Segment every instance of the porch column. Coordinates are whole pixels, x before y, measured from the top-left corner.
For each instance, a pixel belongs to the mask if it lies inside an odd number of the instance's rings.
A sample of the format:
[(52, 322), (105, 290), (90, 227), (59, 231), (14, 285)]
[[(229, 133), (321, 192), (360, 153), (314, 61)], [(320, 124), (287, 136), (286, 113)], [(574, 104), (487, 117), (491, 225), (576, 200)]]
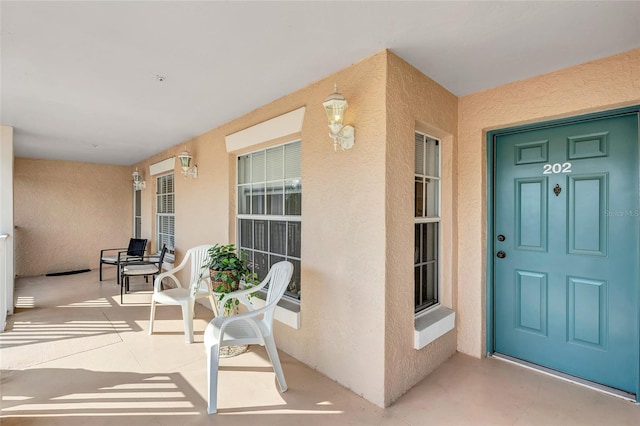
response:
[(14, 241), (13, 176), (13, 128), (8, 126), (0, 126), (0, 332), (5, 330), (7, 315), (13, 314), (14, 308)]

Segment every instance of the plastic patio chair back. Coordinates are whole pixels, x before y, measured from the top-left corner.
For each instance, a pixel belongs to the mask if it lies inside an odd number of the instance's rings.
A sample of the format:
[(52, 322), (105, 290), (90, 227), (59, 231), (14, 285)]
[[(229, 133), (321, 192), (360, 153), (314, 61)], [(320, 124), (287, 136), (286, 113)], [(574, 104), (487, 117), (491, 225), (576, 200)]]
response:
[(270, 332), (273, 325), (273, 319), (275, 312), (275, 308), (277, 304), (283, 296), (289, 284), (293, 270), (293, 265), (289, 262), (283, 261), (275, 264), (271, 267), (265, 281), (268, 281), (269, 285), (265, 301), (265, 307), (269, 306), (270, 308), (265, 312), (262, 320), (265, 326), (267, 326)]
[(214, 318), (205, 329), (204, 338), (204, 343), (207, 355), (208, 394), (208, 414), (217, 413), (218, 374), (219, 368), (220, 350), (222, 346), (257, 344), (264, 345), (274, 370), (281, 392), (287, 391), (287, 385), (279, 358), (273, 334), (273, 322), (276, 305), (284, 295), (293, 273), (293, 266), (291, 262), (282, 261), (273, 265), (265, 278), (258, 286), (226, 294), (219, 303), (220, 311), (230, 297), (246, 303), (246, 296), (269, 285), (264, 306), (256, 309), (247, 303), (249, 311), (228, 316), (219, 316)]
[[(208, 255), (208, 251), (213, 245), (209, 244), (194, 247), (187, 250), (183, 259), (177, 267), (157, 275), (154, 281), (154, 290), (152, 295), (150, 315), (149, 334), (153, 333), (156, 305), (177, 305), (181, 307), (185, 334), (186, 343), (193, 343), (193, 321), (195, 300), (199, 298), (208, 298), (211, 305), (215, 308), (215, 302), (211, 288), (208, 273), (204, 275), (202, 266), (205, 262)], [(189, 281), (184, 280), (180, 281), (176, 275), (178, 271), (184, 269), (188, 264), (190, 268)], [(171, 280), (176, 287), (167, 289), (162, 288), (164, 279)]]
[(205, 285), (211, 286), (208, 281), (201, 278), (208, 276), (209, 272), (208, 269), (202, 267), (205, 263), (208, 257), (208, 250), (213, 246), (209, 245), (202, 245), (189, 249), (186, 255), (190, 257), (190, 278), (189, 283), (190, 293), (195, 297), (204, 293), (209, 294), (211, 293), (210, 288), (201, 288)]

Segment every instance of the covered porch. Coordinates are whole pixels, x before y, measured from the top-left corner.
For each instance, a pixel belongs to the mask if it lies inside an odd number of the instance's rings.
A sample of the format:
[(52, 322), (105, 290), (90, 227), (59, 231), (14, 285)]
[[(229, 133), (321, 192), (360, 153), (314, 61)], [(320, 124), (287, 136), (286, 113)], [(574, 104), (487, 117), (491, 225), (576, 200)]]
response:
[(263, 348), (253, 346), (244, 354), (221, 361), (218, 415), (206, 415), (206, 368), (202, 332), (213, 315), (205, 306), (197, 305), (195, 321), (195, 344), (185, 345), (180, 314), (176, 306), (158, 309), (155, 335), (148, 336), (150, 284), (136, 283), (131, 294), (127, 294), (123, 305), (119, 305), (119, 289), (113, 278), (99, 283), (97, 270), (82, 274), (52, 277), (42, 276), (18, 279), (16, 283), (17, 312), (9, 318), (7, 331), (0, 335), (1, 355), (2, 425), (42, 424), (91, 425), (121, 424), (192, 425), (208, 424), (229, 425), (359, 425), (408, 426), (425, 425), (637, 425), (640, 421), (640, 411), (634, 403), (492, 358), (478, 359), (457, 353), (386, 409), (380, 408), (283, 352), (281, 358), (289, 389), (285, 394), (279, 394), (274, 375)]

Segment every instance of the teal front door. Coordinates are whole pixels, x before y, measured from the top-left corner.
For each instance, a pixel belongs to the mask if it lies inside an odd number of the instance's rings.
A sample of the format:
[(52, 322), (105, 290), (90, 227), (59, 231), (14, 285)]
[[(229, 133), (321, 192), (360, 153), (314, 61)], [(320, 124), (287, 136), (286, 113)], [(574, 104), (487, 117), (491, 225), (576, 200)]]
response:
[(578, 121), (568, 124), (542, 126), (531, 130), (495, 135), (494, 140), (495, 163), (494, 180), (494, 253), (494, 348), (497, 352), (633, 394), (638, 394), (639, 342), (639, 238), (638, 113), (629, 113), (617, 116)]

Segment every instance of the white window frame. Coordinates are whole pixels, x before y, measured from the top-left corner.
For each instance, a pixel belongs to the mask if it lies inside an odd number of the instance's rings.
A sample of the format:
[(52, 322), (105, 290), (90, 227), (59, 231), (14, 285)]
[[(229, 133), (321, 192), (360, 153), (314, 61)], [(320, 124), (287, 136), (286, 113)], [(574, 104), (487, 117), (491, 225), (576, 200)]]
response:
[[(438, 194), (436, 198), (437, 208), (435, 214), (430, 216), (425, 212), (426, 200), (424, 191), (422, 198), (424, 200), (423, 213), (420, 217), (415, 217), (415, 205), (414, 209), (414, 236), (415, 234), (415, 224), (438, 223), (438, 241), (436, 245), (436, 266), (437, 270), (436, 297), (435, 303), (420, 309), (416, 309), (416, 304), (414, 299), (414, 350), (420, 350), (455, 328), (455, 311), (441, 304), (442, 290), (442, 257), (443, 253), (442, 244), (442, 224), (441, 220), (442, 204), (442, 159), (444, 152), (441, 138), (435, 137), (423, 132), (416, 131), (415, 136), (420, 135), (424, 138), (428, 138), (438, 141), (438, 160), (437, 164), (438, 176)], [(423, 150), (423, 166), (422, 170), (426, 171), (426, 152)], [(414, 257), (414, 278), (415, 276), (415, 265), (420, 263)], [(416, 179), (414, 176), (414, 200), (416, 199), (415, 190)], [(415, 292), (415, 277), (413, 283), (413, 295)], [(430, 177), (425, 175), (416, 174), (414, 169), (415, 176)], [(417, 151), (414, 155), (417, 161)]]
[[(156, 176), (156, 248), (158, 253), (162, 250), (162, 241), (165, 241), (165, 238), (161, 238), (161, 235), (168, 237), (169, 241), (173, 240), (173, 245), (168, 244), (168, 250), (167, 252), (172, 258), (175, 248), (175, 178), (174, 173), (168, 173), (160, 176)], [(160, 212), (159, 199), (161, 195), (173, 195), (173, 212)], [(160, 222), (161, 217), (173, 218), (173, 234), (161, 232)], [(173, 192), (160, 193), (162, 186), (161, 182), (170, 176), (173, 180)]]
[[(265, 166), (267, 159), (267, 151), (277, 148), (284, 147), (295, 144), (299, 144), (301, 150), (301, 139), (239, 155), (236, 159), (236, 238), (236, 245), (240, 250), (249, 251), (243, 248), (242, 241), (242, 235), (241, 220), (247, 220), (273, 222), (285, 222), (287, 235), (286, 242), (288, 249), (288, 241), (289, 223), (299, 222), (301, 231), (302, 215), (300, 211), (300, 215), (286, 214), (286, 193), (283, 193), (283, 204), (282, 214), (278, 215), (268, 214), (267, 209), (267, 194), (265, 193), (263, 202), (265, 204), (263, 213), (251, 213), (252, 209), (253, 197), (250, 197), (249, 213), (237, 213), (242, 210), (240, 204), (240, 196), (242, 188), (254, 185), (264, 185), (265, 190), (269, 184), (282, 182), (284, 191), (286, 187), (285, 182), (292, 180), (298, 180), (300, 187), (300, 203), (302, 195), (302, 176), (291, 177), (287, 177), (283, 170), (283, 178), (275, 180), (254, 181), (253, 172), (250, 170), (249, 182), (240, 183), (239, 176), (240, 172), (239, 167), (239, 158), (247, 156), (254, 156), (255, 154), (264, 153), (265, 161)], [(288, 254), (288, 250), (284, 249), (286, 254), (282, 254), (269, 251), (269, 246), (264, 250), (252, 248), (251, 251), (288, 260), (293, 260), (294, 266), (299, 270), (294, 270), (294, 279), (300, 280), (300, 270), (302, 262), (301, 255), (298, 257)], [(285, 299), (295, 304), (299, 304), (301, 297), (301, 282), (297, 281), (298, 289), (297, 297), (288, 292), (284, 296)], [(283, 169), (285, 166), (285, 159), (283, 155)], [(255, 241), (255, 235), (252, 235), (252, 241)], [(300, 236), (300, 246), (302, 241)]]
[[(426, 174), (427, 166), (427, 157), (426, 140), (430, 139), (436, 142), (438, 159), (435, 164), (437, 168), (437, 175), (420, 174), (414, 168), (414, 236), (415, 234), (415, 225), (432, 223), (437, 225), (436, 257), (433, 263), (436, 269), (435, 273), (434, 302), (429, 304), (416, 304), (414, 299), (414, 311), (415, 315), (419, 315), (440, 305), (441, 286), (441, 281), (440, 277), (441, 273), (441, 201), (442, 151), (441, 147), (442, 143), (441, 139), (419, 131), (415, 131), (415, 139), (420, 135), (422, 138), (423, 153), (422, 158), (422, 169)], [(435, 201), (436, 205), (435, 212), (430, 215), (427, 209), (427, 181), (433, 182), (437, 185)], [(419, 179), (422, 183), (422, 215), (418, 216), (416, 212), (415, 204), (418, 200), (415, 191), (415, 185)], [(426, 266), (428, 262), (416, 261), (414, 257), (414, 276), (415, 278), (415, 268), (419, 265)], [(418, 160), (418, 151), (414, 152), (416, 164)], [(415, 294), (417, 284), (414, 279), (414, 292)]]

